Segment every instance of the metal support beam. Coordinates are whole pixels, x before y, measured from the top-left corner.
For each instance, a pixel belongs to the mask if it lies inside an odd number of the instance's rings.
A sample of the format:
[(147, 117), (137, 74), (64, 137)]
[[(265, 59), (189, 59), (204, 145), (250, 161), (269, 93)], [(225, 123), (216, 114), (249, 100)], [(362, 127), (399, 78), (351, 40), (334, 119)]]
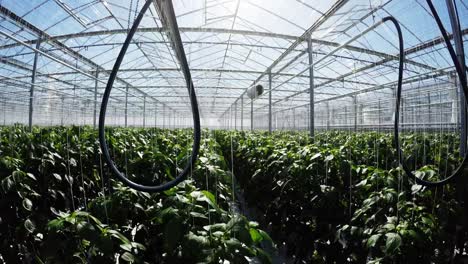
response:
[[(30, 93), (29, 104), (29, 129), (31, 132), (32, 128), (33, 112), (34, 97), (34, 93), (36, 74), (38, 57), (39, 55), (37, 51), (36, 51), (34, 56), (33, 69), (32, 68), (31, 83)], [(39, 40), (36, 44), (36, 49), (39, 49), (40, 45), (41, 42)]]
[[(311, 138), (314, 138), (314, 71), (313, 52), (313, 48), (311, 36), (310, 35), (307, 39), (308, 49), (309, 69), (309, 105), (310, 103), (309, 110), (309, 133)], [(271, 106), (271, 102), (270, 100), (270, 104)]]
[(235, 103), (234, 108), (234, 130), (237, 130), (237, 103)]
[(272, 75), (270, 70), (268, 73), (269, 92), (269, 103), (268, 120), (268, 125), (269, 133), (272, 133)]
[(156, 129), (157, 125), (157, 103), (155, 103), (154, 116), (154, 126)]
[(144, 96), (143, 99), (143, 128), (147, 127), (146, 126), (146, 96)]
[[(461, 131), (460, 136), (460, 156), (464, 156), (467, 150), (467, 109), (464, 91), (463, 91), (462, 87), (467, 84), (467, 78), (466, 74), (463, 41), (460, 31), (460, 22), (458, 19), (455, 0), (446, 0), (448, 10), (452, 28), (456, 54), (461, 68), (461, 74), (460, 78), (462, 83), (458, 84), (460, 92), (458, 93), (460, 98), (460, 127)], [(466, 177), (458, 177), (456, 184), (456, 195), (458, 203), (464, 208), (462, 215), (457, 219), (457, 228), (459, 231), (456, 232), (456, 247), (462, 249), (466, 240), (468, 228), (468, 186)], [(458, 225), (464, 227), (459, 229)]]
[(297, 109), (293, 109), (293, 130), (297, 129), (296, 128), (296, 117), (295, 110)]
[(65, 125), (64, 124), (64, 96), (61, 96), (61, 126)]
[[(460, 21), (458, 21), (454, 0), (446, 0), (446, 3), (449, 14), (451, 24), (453, 31), (453, 36), (455, 47), (455, 51), (457, 55), (458, 60), (462, 69), (462, 76), (460, 76), (462, 80), (466, 81), (465, 60), (463, 48), (463, 40), (459, 30), (460, 28)], [(466, 152), (467, 146), (466, 135), (467, 137), (467, 122), (466, 118), (467, 116), (467, 112), (466, 103), (463, 91), (461, 89), (462, 85), (460, 82), (458, 86), (459, 86), (460, 92), (459, 91), (460, 99), (460, 122), (461, 120), (460, 127), (461, 131), (460, 136), (460, 155), (464, 156)]]
[(381, 101), (379, 97), (378, 104), (378, 131), (380, 134), (381, 124)]
[(354, 112), (354, 130), (356, 133), (357, 129), (357, 122), (358, 122), (357, 120), (358, 116), (357, 112), (358, 110), (357, 99), (357, 95), (355, 95), (353, 96)]
[[(0, 5), (0, 14), (8, 18), (16, 23), (19, 27), (24, 28), (38, 35), (38, 39), (31, 41), (23, 41), (13, 36), (2, 31), (0, 31), (0, 34), (15, 41), (14, 46), (22, 45), (52, 60), (78, 72), (95, 80), (95, 77), (90, 74), (86, 73), (80, 66), (80, 68), (72, 66), (55, 56), (50, 55), (50, 54), (34, 48), (30, 47), (30, 43), (37, 43), (43, 40), (47, 40), (48, 43), (59, 48), (63, 52), (78, 60), (85, 63), (94, 68), (98, 68), (102, 72), (106, 71), (103, 67), (97, 64), (90, 59), (82, 55), (78, 52), (59, 41), (58, 38), (51, 36), (44, 31), (35, 26), (24, 19), (3, 6)], [(126, 85), (131, 85), (127, 82), (122, 79), (117, 77), (116, 80)], [(144, 95), (148, 95), (139, 89), (135, 88), (134, 90)], [(158, 101), (152, 96), (148, 96), (155, 101)], [(126, 34), (128, 31), (128, 29), (122, 29)], [(64, 39), (68, 39), (65, 35)], [(101, 82), (105, 83), (104, 81), (98, 80)]]
[[(326, 12), (318, 19), (298, 38), (267, 68), (272, 69), (286, 57), (290, 52), (294, 50), (302, 43), (305, 38), (309, 36), (323, 24), (339, 10), (343, 6), (349, 1), (347, 0), (337, 0), (330, 9)], [(260, 81), (267, 73), (265, 70), (253, 83), (254, 84)], [(247, 92), (242, 92), (241, 97), (246, 93)]]
[(253, 119), (254, 116), (253, 111), (253, 99), (251, 99), (251, 109), (250, 114), (251, 118), (250, 119), (250, 124), (251, 122), (250, 127), (251, 131), (253, 131), (253, 126), (254, 128), (253, 123), (254, 122)]
[(344, 123), (345, 127), (348, 127), (349, 126), (348, 121), (348, 110), (346, 105), (344, 108), (344, 114), (345, 118), (344, 119)]
[(94, 103), (93, 120), (93, 128), (96, 128), (97, 116), (97, 95), (98, 81), (99, 69), (96, 69), (95, 77), (96, 77), (95, 81), (94, 94)]
[(126, 86), (125, 100), (124, 117), (124, 126), (127, 127), (128, 117), (128, 86)]
[(244, 104), (243, 97), (241, 97), (241, 130), (244, 130), (243, 122), (244, 120)]
[(432, 118), (431, 109), (431, 96), (430, 92), (427, 93), (428, 109), (428, 120), (429, 128), (431, 128), (432, 119), (431, 116)]
[(163, 107), (163, 111), (162, 116), (163, 122), (162, 126), (164, 130), (165, 127), (166, 119), (165, 115), (166, 113), (166, 106), (164, 103)]

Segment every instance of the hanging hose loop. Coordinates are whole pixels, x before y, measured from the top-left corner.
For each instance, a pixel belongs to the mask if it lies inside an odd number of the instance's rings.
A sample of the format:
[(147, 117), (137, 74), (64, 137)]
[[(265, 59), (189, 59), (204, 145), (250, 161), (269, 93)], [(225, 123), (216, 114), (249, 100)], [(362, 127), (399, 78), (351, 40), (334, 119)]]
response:
[(173, 45), (180, 48), (176, 51), (187, 85), (193, 118), (194, 126), (194, 139), (191, 156), (182, 172), (173, 180), (157, 186), (149, 186), (136, 183), (128, 179), (117, 167), (110, 156), (108, 145), (105, 136), (105, 121), (107, 106), (112, 88), (122, 61), (137, 29), (144, 15), (152, 2), (152, 0), (147, 0), (135, 20), (130, 30), (120, 51), (109, 77), (103, 97), (100, 111), (99, 122), (99, 139), (101, 148), (106, 162), (118, 179), (131, 188), (139, 191), (150, 192), (160, 192), (171, 188), (184, 180), (196, 162), (200, 147), (201, 130), (200, 125), (200, 119), (198, 105), (196, 96), (188, 65), (178, 29), (177, 23), (171, 0), (157, 1), (165, 6), (165, 17), (168, 21), (169, 29), (171, 32)]
[[(401, 97), (402, 83), (402, 76), (403, 70), (402, 63), (402, 59), (404, 55), (404, 51), (400, 45), (400, 58), (399, 77), (397, 89), (395, 118), (394, 129), (395, 144), (397, 152), (399, 156), (399, 161), (406, 175), (415, 180), (416, 183), (427, 187), (434, 187), (446, 185), (458, 177), (462, 175), (467, 162), (467, 153), (465, 153), (461, 163), (451, 175), (440, 181), (428, 181), (417, 177), (406, 164), (404, 161), (403, 151), (401, 150), (398, 127), (399, 127), (399, 114)], [(437, 12), (431, 0), (426, 0), (439, 28), (441, 32), (457, 72), (465, 99), (468, 103), (468, 92), (466, 76), (464, 71), (458, 59), (447, 33)], [(467, 106), (461, 106), (460, 109), (461, 109)], [(460, 29), (454, 28), (452, 30), (458, 30)], [(399, 30), (399, 35), (401, 35), (401, 30)], [(402, 44), (402, 39), (399, 40)]]

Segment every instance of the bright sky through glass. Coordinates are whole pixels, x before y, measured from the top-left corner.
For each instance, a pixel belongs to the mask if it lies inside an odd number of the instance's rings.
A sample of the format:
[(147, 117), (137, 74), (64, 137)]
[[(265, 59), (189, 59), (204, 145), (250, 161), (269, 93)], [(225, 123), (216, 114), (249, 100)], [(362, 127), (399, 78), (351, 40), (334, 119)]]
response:
[[(390, 26), (383, 25), (339, 50), (331, 56), (326, 55), (388, 14), (395, 16), (402, 24), (406, 48), (410, 49), (427, 42), (436, 41), (441, 35), (423, 0), (398, 1), (376, 0), (350, 0), (336, 10), (332, 11), (339, 1), (291, 0), (173, 0), (177, 19), (199, 98), (202, 113), (206, 116), (220, 117), (236, 102), (240, 104), (241, 94), (259, 78), (264, 87), (268, 85), (267, 71), (281, 55), (282, 60), (274, 64), (272, 90), (276, 109), (305, 105), (308, 101), (308, 60), (306, 43), (302, 41), (292, 50), (287, 50), (303, 33), (318, 21), (324, 22), (312, 33), (314, 61), (321, 61), (315, 66), (315, 101), (329, 100), (395, 81), (397, 60), (389, 58), (397, 53), (396, 31)], [(39, 34), (22, 23), (31, 24), (55, 40), (41, 43), (41, 50), (69, 66), (39, 55), (37, 83), (49, 88), (35, 95), (46, 97), (72, 96), (84, 106), (94, 99), (93, 92), (96, 80), (77, 71), (77, 69), (93, 76), (98, 68), (98, 93), (102, 93), (110, 70), (125, 38), (126, 31), (143, 4), (143, 0), (109, 0), (103, 1), (81, 0), (1, 0), (0, 5), (22, 19), (21, 23), (16, 23), (4, 14), (0, 26), (2, 31), (21, 41), (29, 41), (27, 47), (10, 38), (2, 37), (0, 53), (4, 59), (0, 69), (1, 78), (10, 77), (26, 83), (30, 82), (34, 53), (30, 47), (34, 47)], [(151, 97), (172, 109), (188, 113), (188, 99), (182, 75), (179, 71), (177, 61), (156, 9), (152, 6), (144, 18), (123, 62), (112, 96), (115, 104), (124, 101), (126, 85), (130, 85), (128, 100), (133, 108), (140, 109), (143, 96)], [(452, 65), (442, 42), (407, 54), (405, 77), (415, 76), (438, 69), (446, 70)], [(456, 0), (463, 30), (468, 26), (468, 11), (466, 2)], [(444, 1), (434, 1), (447, 29), (451, 30)], [(18, 100), (27, 104), (27, 94), (22, 87), (8, 86), (11, 91), (7, 96), (17, 93)], [(265, 95), (256, 100), (255, 108), (265, 112), (269, 96)], [(359, 96), (389, 96), (376, 90)], [(248, 107), (248, 99), (243, 103)]]

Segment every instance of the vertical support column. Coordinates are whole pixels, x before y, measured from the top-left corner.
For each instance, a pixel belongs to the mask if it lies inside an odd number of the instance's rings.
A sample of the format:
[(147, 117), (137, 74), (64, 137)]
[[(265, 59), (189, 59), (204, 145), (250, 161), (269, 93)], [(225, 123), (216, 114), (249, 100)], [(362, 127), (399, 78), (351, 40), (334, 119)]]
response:
[(171, 122), (172, 116), (172, 112), (169, 111), (169, 116), (167, 120), (167, 128), (171, 129), (172, 127)]
[(293, 130), (296, 130), (296, 119), (295, 108), (292, 109), (293, 115), (292, 113), (293, 117)]
[[(455, 5), (454, 0), (446, 0), (446, 3), (449, 14), (451, 24), (453, 31), (453, 36), (455, 47), (455, 51), (460, 65), (462, 69), (462, 74), (461, 78), (465, 84), (467, 80), (466, 78), (465, 61), (463, 47), (463, 41), (459, 31), (460, 27), (460, 23), (456, 14)], [(466, 103), (463, 91), (459, 92), (460, 98), (460, 127), (461, 131), (460, 136), (460, 155), (463, 156), (465, 155), (467, 148), (467, 143), (466, 139), (467, 133), (467, 122), (466, 118), (467, 116), (467, 112)], [(460, 82), (459, 89), (461, 90), (462, 85)]]
[(354, 130), (356, 133), (357, 129), (357, 120), (358, 116), (357, 112), (358, 110), (357, 99), (357, 95), (355, 95), (353, 96), (354, 112)]
[[(36, 50), (34, 57), (33, 67), (32, 71), (31, 80), (30, 94), (29, 103), (29, 129), (31, 132), (32, 128), (33, 112), (34, 97), (34, 93), (36, 74), (38, 57), (39, 55), (37, 51)], [(36, 49), (39, 49), (41, 41), (38, 41), (36, 44)]]
[(378, 131), (380, 134), (381, 126), (381, 101), (379, 97), (378, 104)]
[(329, 101), (326, 101), (326, 126), (327, 132), (330, 128), (330, 116)]
[(313, 54), (312, 37), (310, 34), (307, 38), (308, 49), (309, 67), (309, 102), (310, 106), (309, 113), (310, 111), (309, 118), (310, 118), (309, 123), (309, 129), (310, 137), (313, 138), (314, 136), (314, 71)]
[(268, 121), (268, 125), (269, 133), (272, 133), (272, 78), (271, 69), (269, 69), (268, 74), (269, 92), (269, 104)]
[(241, 96), (241, 130), (245, 129), (244, 128), (243, 124), (244, 118), (244, 105), (243, 96)]
[(61, 126), (65, 125), (64, 124), (64, 96), (61, 96)]
[(147, 127), (146, 126), (146, 96), (144, 96), (143, 99), (143, 128)]
[(125, 110), (124, 117), (124, 126), (127, 127), (128, 123), (127, 124), (128, 120), (128, 92), (129, 88), (127, 84), (126, 88), (125, 99), (125, 107), (124, 112)]
[(155, 102), (154, 117), (154, 127), (157, 127), (157, 102)]
[(237, 130), (237, 100), (234, 105), (234, 130)]
[[(463, 49), (463, 40), (460, 34), (460, 22), (458, 19), (456, 8), (456, 4), (454, 0), (446, 0), (447, 6), (452, 27), (453, 36), (455, 47), (455, 49), (459, 63), (461, 67), (461, 76), (459, 76), (462, 82), (458, 86), (460, 90), (459, 94), (460, 98), (460, 155), (464, 156), (467, 150), (467, 108), (463, 90), (461, 88), (467, 84), (467, 79), (465, 65), (465, 59)], [(468, 186), (466, 177), (458, 177), (456, 181), (456, 192), (457, 200), (460, 204), (462, 209), (464, 207), (463, 213), (457, 220), (457, 224), (463, 227), (456, 235), (457, 239), (456, 243), (458, 248), (463, 248), (467, 236), (468, 226)]]
[(253, 126), (254, 128), (253, 124), (254, 120), (253, 119), (254, 114), (253, 113), (253, 99), (251, 99), (251, 110), (250, 114), (251, 116), (250, 120), (251, 124), (251, 129), (249, 130), (253, 131)]
[(233, 126), (232, 127), (233, 121), (233, 110), (231, 105), (229, 112), (229, 129), (232, 130)]
[(97, 99), (98, 101), (97, 95), (98, 81), (99, 71), (100, 70), (96, 69), (95, 78), (94, 96), (94, 103), (93, 120), (93, 128), (96, 128), (97, 116)]
[(348, 121), (348, 113), (347, 106), (344, 107), (344, 113), (345, 119), (344, 123), (345, 121), (344, 125), (345, 129), (348, 129), (348, 124), (349, 126)]
[(166, 106), (164, 103), (163, 107), (162, 120), (163, 121), (162, 124), (163, 129), (165, 128), (166, 118), (165, 116), (166, 112)]
[(427, 93), (428, 109), (428, 125), (430, 130), (432, 126), (431, 122), (432, 124), (431, 111), (431, 97), (429, 92)]
[(177, 127), (176, 126), (176, 113), (175, 111), (172, 115), (173, 119), (173, 128)]

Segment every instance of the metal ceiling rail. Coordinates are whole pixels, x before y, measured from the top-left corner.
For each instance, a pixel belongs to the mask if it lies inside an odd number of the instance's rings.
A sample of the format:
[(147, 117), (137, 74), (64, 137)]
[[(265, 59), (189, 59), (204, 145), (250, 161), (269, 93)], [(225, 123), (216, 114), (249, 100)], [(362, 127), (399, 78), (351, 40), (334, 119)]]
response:
[[(209, 69), (199, 68), (197, 69), (191, 69), (192, 72), (216, 72), (214, 73), (223, 72), (227, 72), (239, 74), (253, 74), (251, 75), (262, 73), (261, 71), (240, 70), (220, 69)], [(148, 72), (171, 71), (179, 71), (179, 68), (137, 68), (133, 69), (122, 69), (118, 72)], [(35, 76), (58, 76), (76, 74), (76, 72), (56, 72), (54, 73), (48, 73), (38, 74)], [(308, 75), (298, 75), (291, 73), (279, 73), (279, 72), (274, 75), (281, 76), (292, 76), (304, 78), (308, 78)], [(347, 80), (347, 82), (356, 84), (367, 85), (374, 85), (373, 83), (361, 82), (362, 81)], [(317, 76), (316, 79), (323, 80), (334, 80), (334, 78), (325, 77)], [(147, 77), (147, 79), (158, 78), (161, 76), (150, 76), (152, 77)], [(18, 78), (22, 78), (29, 77), (31, 76), (15, 76)], [(101, 72), (107, 73), (111, 70), (105, 70)], [(89, 75), (90, 74), (96, 71), (88, 71)], [(241, 88), (245, 90), (245, 86)], [(0, 57), (0, 62), (2, 59)]]
[[(363, 16), (359, 19), (357, 19), (347, 27), (346, 28), (342, 30), (342, 32), (346, 32), (353, 27), (360, 23), (368, 17), (370, 16), (379, 10), (384, 6), (390, 2), (391, 1), (388, 1), (383, 4), (375, 7), (369, 12), (368, 12)], [(277, 71), (282, 71), (288, 67), (298, 59), (304, 55), (305, 53), (309, 53), (307, 49), (304, 49), (301, 53), (296, 56)], [(390, 55), (385, 53), (370, 50), (371, 52), (375, 52), (373, 54), (369, 53), (369, 54), (379, 56), (385, 58), (392, 55)], [(306, 41), (312, 41), (313, 44), (314, 40), (309, 40), (309, 39)], [(335, 46), (339, 46), (338, 42), (337, 45)], [(396, 55), (395, 58), (397, 58)]]
[[(292, 51), (307, 38), (311, 38), (309, 36), (332, 16), (343, 6), (349, 1), (347, 0), (337, 0), (330, 9), (326, 12), (318, 19), (314, 22), (312, 26), (308, 28), (305, 32), (290, 45), (287, 50), (282, 53), (261, 75), (254, 81), (252, 85), (253, 85), (259, 81), (265, 76), (280, 62)], [(226, 109), (226, 114), (233, 105), (237, 103), (240, 98), (243, 97), (247, 90), (247, 88), (239, 97), (239, 98)]]
[[(369, 88), (341, 95), (320, 100), (315, 101), (315, 105), (323, 102), (332, 101), (344, 98), (356, 96), (357, 95), (366, 93), (383, 89), (387, 89), (392, 87), (392, 86), (396, 85), (397, 81), (394, 81), (379, 85)], [(455, 71), (445, 72), (448, 70), (453, 69), (453, 65), (445, 68), (435, 70), (431, 72), (428, 72), (416, 75), (406, 78), (402, 83), (405, 84), (416, 82), (423, 80), (436, 78), (438, 77), (452, 74)], [(305, 107), (309, 106), (308, 102), (307, 104), (295, 106), (289, 109)], [(258, 110), (265, 107), (263, 106), (256, 109)]]
[[(74, 51), (64, 44), (57, 40), (53, 38), (45, 32), (35, 26), (31, 24), (8, 9), (1, 5), (0, 6), (0, 14), (5, 16), (12, 20), (15, 24), (19, 24), (21, 28), (23, 27), (29, 30), (38, 35), (38, 39), (35, 40), (35, 43), (44, 41), (47, 42), (51, 42), (61, 48), (65, 52), (69, 54), (73, 57), (81, 60), (94, 68), (99, 71), (104, 69), (101, 66), (95, 63), (91, 60), (85, 57), (78, 52)], [(134, 89), (140, 93), (144, 96), (147, 96), (157, 102), (161, 102), (153, 97), (137, 89)], [(19, 40), (21, 41), (20, 45), (23, 45), (27, 47), (31, 48), (29, 41), (23, 41)], [(132, 85), (121, 79), (117, 78), (117, 80), (131, 87)], [(94, 79), (96, 78), (93, 76), (91, 77)], [(8, 35), (7, 37), (13, 37)]]
[(108, 82), (103, 81), (96, 77), (69, 64), (50, 55), (46, 53), (41, 50), (28, 45), (23, 42), (15, 37), (12, 36), (0, 30), (0, 35), (2, 35), (13, 40), (38, 53), (45, 57), (49, 58), (49, 59), (58, 63), (77, 72), (89, 77), (90, 78), (99, 82), (106, 84)]
[[(179, 30), (186, 33), (190, 32), (197, 33), (211, 33), (224, 34), (247, 35), (262, 37), (276, 38), (281, 39), (299, 41), (299, 44), (305, 40), (297, 36), (257, 31), (232, 29), (214, 28), (201, 28), (181, 27)], [(84, 32), (52, 36), (45, 38), (40, 38), (32, 40), (27, 40), (23, 43), (34, 44), (41, 40), (53, 41), (64, 40), (68, 40), (83, 37), (110, 35), (119, 34), (127, 34), (127, 29), (115, 29), (113, 30), (108, 30)], [(345, 48), (351, 51), (353, 51), (367, 54), (382, 57), (394, 57), (394, 55), (368, 49), (356, 46), (346, 46)], [(164, 28), (149, 27), (147, 28), (139, 28), (136, 32), (145, 33), (159, 33), (164, 32)], [(313, 39), (313, 43), (315, 44), (338, 47), (341, 44), (325, 40)], [(20, 46), (16, 43), (11, 43), (9, 44), (1, 45), (0, 49), (5, 49)], [(293, 48), (276, 47), (276, 48), (285, 50), (288, 54), (293, 51), (297, 51), (297, 45)], [(186, 43), (199, 43), (194, 41), (183, 42)], [(166, 43), (166, 41), (161, 41), (161, 43)], [(82, 45), (82, 47), (86, 47), (88, 45)], [(136, 44), (141, 42), (135, 41)], [(1, 12), (1, 5), (0, 10)]]
[[(329, 84), (335, 81), (343, 81), (347, 77), (360, 72), (371, 69), (377, 66), (382, 65), (392, 60), (390, 59), (384, 59), (374, 63), (355, 70), (349, 72), (339, 76), (334, 79), (336, 80), (331, 80), (317, 85), (313, 88), (318, 88)], [(405, 56), (410, 54), (419, 52), (420, 51), (443, 43), (444, 41), (442, 37), (437, 37), (427, 41), (405, 50)], [(293, 97), (303, 93), (308, 93), (309, 89), (306, 89), (299, 91), (288, 98)], [(468, 28), (463, 30), (462, 31), (462, 35), (468, 35)], [(273, 105), (281, 101), (281, 100), (273, 102)], [(450, 40), (454, 36), (449, 35)], [(439, 69), (435, 69), (431, 71), (439, 71)]]
[[(56, 93), (63, 95), (61, 96), (66, 96), (72, 98), (79, 98), (85, 101), (91, 102), (95, 101), (84, 96), (80, 96), (64, 92), (63, 90), (53, 89), (50, 88), (45, 86), (39, 85), (35, 82), (35, 87), (43, 88), (42, 89), (42, 90), (38, 92), (44, 92), (44, 90), (49, 91), (58, 92)], [(7, 76), (0, 75), (1, 78), (9, 79), (13, 82), (8, 82), (8, 85), (14, 86), (26, 89), (28, 89), (27, 92), (29, 93), (29, 87), (25, 87), (24, 85), (28, 85), (32, 85), (32, 83), (15, 79)], [(22, 85), (15, 83), (14, 82), (20, 82)], [(7, 82), (3, 82), (1, 83), (5, 83)], [(29, 94), (28, 96), (29, 99)]]
[[(26, 71), (31, 72), (33, 71), (30, 67), (30, 65), (13, 59), (8, 59), (0, 57), (0, 63), (1, 63), (20, 69)], [(60, 83), (62, 83), (69, 86), (76, 86), (76, 84), (53, 77), (47, 74), (37, 74), (38, 73), (39, 73), (37, 70), (36, 75), (36, 77), (41, 77), (45, 76), (54, 80)], [(0, 82), (4, 82), (4, 79), (8, 79), (20, 81), (20, 79), (25, 78), (29, 78), (32, 76), (30, 75), (26, 75), (24, 76), (19, 76), (9, 77), (1, 76), (0, 78)], [(94, 91), (92, 90), (86, 89), (86, 90), (94, 93)], [(28, 83), (31, 84), (33, 83)]]
[[(136, 86), (137, 88), (142, 89), (152, 89), (156, 90), (167, 89), (185, 89), (186, 91), (186, 86), (180, 85), (162, 85), (160, 86)], [(245, 90), (245, 88), (243, 87), (235, 87), (215, 86), (196, 86), (199, 91), (203, 90), (216, 89), (241, 90)], [(81, 87), (74, 88), (74, 90), (88, 90), (95, 87), (88, 86), (90, 87), (83, 86), (79, 86)], [(317, 92), (314, 94), (323, 95), (335, 95), (337, 94), (322, 92)], [(276, 91), (285, 93), (296, 92), (295, 90), (276, 90)], [(64, 91), (68, 91), (71, 89), (64, 88), (63, 89), (59, 89), (57, 90)], [(117, 86), (114, 88), (119, 88), (123, 89), (126, 87), (117, 87)], [(10, 78), (13, 80), (18, 80), (20, 79)], [(2, 82), (1, 78), (0, 80), (0, 84)], [(0, 78), (2, 77), (4, 76), (0, 76)]]

